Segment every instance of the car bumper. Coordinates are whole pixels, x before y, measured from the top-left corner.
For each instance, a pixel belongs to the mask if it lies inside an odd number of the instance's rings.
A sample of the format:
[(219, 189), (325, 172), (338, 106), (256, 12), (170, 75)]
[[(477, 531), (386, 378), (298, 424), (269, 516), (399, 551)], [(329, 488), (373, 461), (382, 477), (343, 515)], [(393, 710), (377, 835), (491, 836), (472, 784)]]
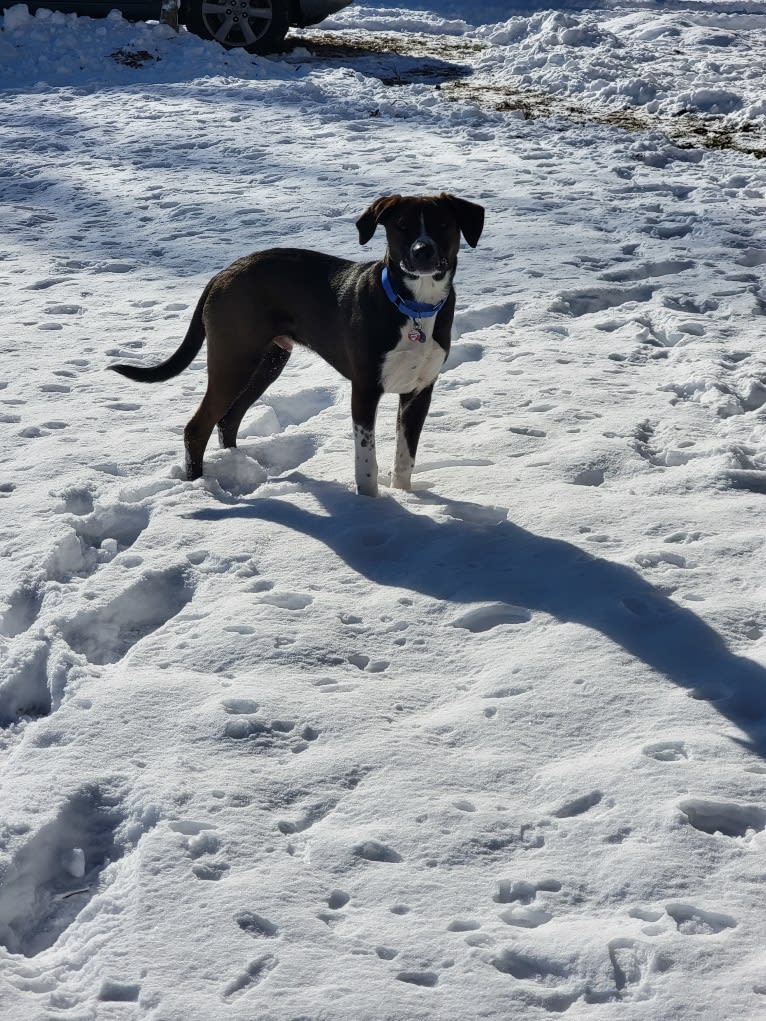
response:
[(301, 26), (306, 26), (318, 23), (330, 15), (350, 5), (354, 0), (299, 0), (297, 7)]

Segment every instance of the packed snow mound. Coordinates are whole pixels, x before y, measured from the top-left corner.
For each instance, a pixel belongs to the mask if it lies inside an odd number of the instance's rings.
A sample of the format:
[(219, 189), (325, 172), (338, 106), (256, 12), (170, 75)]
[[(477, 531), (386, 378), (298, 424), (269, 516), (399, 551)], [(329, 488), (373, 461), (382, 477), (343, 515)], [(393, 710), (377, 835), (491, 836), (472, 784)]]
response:
[[(368, 33), (407, 34), (471, 39), (484, 47), (473, 68), (472, 84), (564, 99), (596, 111), (629, 112), (673, 120), (689, 115), (707, 120), (721, 130), (766, 131), (766, 2), (732, 6), (724, 1), (706, 6), (652, 7), (610, 4), (592, 9), (539, 10), (524, 14), (524, 8), (504, 9), (504, 20), (492, 21), (493, 5), (444, 4), (418, 10), (406, 5), (388, 8), (353, 5), (319, 27), (352, 31), (366, 38)], [(93, 19), (41, 9), (33, 17), (24, 4), (7, 10), (0, 34), (0, 85), (177, 82), (211, 77), (220, 80), (290, 80), (306, 72), (311, 62), (306, 51), (269, 58), (256, 57), (239, 50), (227, 51), (182, 29), (177, 33), (154, 22), (128, 22), (114, 11), (105, 19)], [(364, 69), (364, 61), (355, 60), (354, 68)]]
[(26, 5), (20, 4), (8, 9), (0, 20), (0, 87), (66, 84), (125, 84), (135, 81), (171, 82), (213, 76), (232, 75), (246, 80), (264, 77), (264, 60), (240, 50), (227, 51), (217, 44), (204, 40), (182, 29), (178, 32), (155, 22), (129, 22), (116, 10), (104, 18), (89, 18), (41, 8), (32, 15)]
[(734, 127), (755, 122), (761, 127), (766, 126), (764, 87), (766, 80), (766, 4), (760, 11), (743, 14), (715, 5), (690, 9), (613, 9), (572, 12), (548, 11), (509, 19), (503, 24), (478, 28), (477, 35), (493, 45), (478, 67), (493, 82), (537, 89), (612, 110), (643, 109), (648, 113), (675, 116), (689, 113), (722, 117)]

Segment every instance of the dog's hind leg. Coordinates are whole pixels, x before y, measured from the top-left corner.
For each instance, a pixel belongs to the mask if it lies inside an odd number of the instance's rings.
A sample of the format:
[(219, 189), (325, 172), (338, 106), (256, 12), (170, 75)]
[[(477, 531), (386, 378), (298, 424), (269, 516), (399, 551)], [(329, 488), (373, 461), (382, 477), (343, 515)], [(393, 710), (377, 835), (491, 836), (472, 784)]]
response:
[(289, 360), (291, 350), (287, 345), (283, 346), (271, 343), (243, 391), (239, 394), (218, 423), (219, 438), (221, 447), (228, 448), (236, 447), (238, 429), (246, 412), (250, 407), (278, 377)]
[(232, 362), (223, 371), (219, 365), (210, 364), (207, 391), (199, 407), (184, 429), (187, 477), (190, 481), (202, 477), (204, 453), (214, 427), (234, 404), (246, 385), (240, 366)]

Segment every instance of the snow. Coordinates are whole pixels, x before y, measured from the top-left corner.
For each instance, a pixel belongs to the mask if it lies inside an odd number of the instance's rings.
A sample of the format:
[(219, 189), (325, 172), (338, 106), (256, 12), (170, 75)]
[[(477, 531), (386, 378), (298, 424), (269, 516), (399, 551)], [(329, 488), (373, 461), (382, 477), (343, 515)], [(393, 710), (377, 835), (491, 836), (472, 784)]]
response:
[[(348, 8), (311, 37), (340, 39), (347, 54), (314, 57), (303, 45), (281, 58), (251, 58), (154, 25), (9, 11), (0, 34), (3, 334), (0, 391), (0, 1016), (11, 1021), (187, 1021), (188, 1017), (384, 1021), (439, 1018), (756, 1019), (766, 1015), (762, 897), (766, 824), (766, 672), (763, 505), (766, 482), (765, 246), (766, 164), (745, 150), (675, 137), (664, 118), (682, 106), (757, 141), (763, 128), (764, 9), (757, 4), (615, 4), (596, 10), (532, 10), (448, 1)], [(182, 430), (204, 391), (204, 358), (169, 383), (143, 386), (104, 372), (110, 361), (158, 362), (178, 345), (203, 285), (214, 272), (250, 250), (288, 243), (371, 260), (383, 254), (379, 237), (360, 250), (354, 221), (378, 194), (444, 191), (484, 204), (488, 225), (477, 249), (461, 252), (454, 347), (439, 379), (409, 494), (382, 484), (377, 501), (355, 495), (348, 384), (303, 350), (245, 419), (238, 451), (207, 450), (205, 478), (190, 484), (182, 475)], [(402, 58), (400, 70), (431, 60), (446, 78), (385, 84), (393, 57), (373, 51), (378, 30), (443, 55)], [(481, 101), (480, 91), (504, 87), (549, 97), (531, 117)], [(396, 402), (383, 399), (377, 452), (393, 459)], [(618, 95), (647, 119), (629, 129), (604, 121)], [(465, 97), (447, 79), (455, 55), (473, 70)]]
[(766, 76), (766, 28), (762, 14), (732, 13), (700, 5), (699, 9), (653, 12), (648, 25), (646, 11), (580, 12), (576, 14), (558, 11), (514, 18), (503, 25), (483, 29), (485, 37), (506, 50), (493, 50), (486, 60), (493, 74), (506, 81), (537, 85), (552, 93), (580, 98), (606, 108), (645, 108), (647, 112), (672, 116), (687, 113), (727, 115), (731, 123), (757, 121), (764, 127), (763, 87)]

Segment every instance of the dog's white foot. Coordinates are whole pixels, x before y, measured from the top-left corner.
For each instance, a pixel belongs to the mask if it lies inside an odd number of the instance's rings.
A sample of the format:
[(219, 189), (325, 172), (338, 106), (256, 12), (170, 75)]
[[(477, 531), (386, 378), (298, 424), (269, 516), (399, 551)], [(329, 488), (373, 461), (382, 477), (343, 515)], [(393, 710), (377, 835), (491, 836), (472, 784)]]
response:
[(411, 483), (411, 477), (408, 475), (399, 475), (393, 474), (391, 481), (391, 487), (397, 489), (410, 492), (412, 488)]

